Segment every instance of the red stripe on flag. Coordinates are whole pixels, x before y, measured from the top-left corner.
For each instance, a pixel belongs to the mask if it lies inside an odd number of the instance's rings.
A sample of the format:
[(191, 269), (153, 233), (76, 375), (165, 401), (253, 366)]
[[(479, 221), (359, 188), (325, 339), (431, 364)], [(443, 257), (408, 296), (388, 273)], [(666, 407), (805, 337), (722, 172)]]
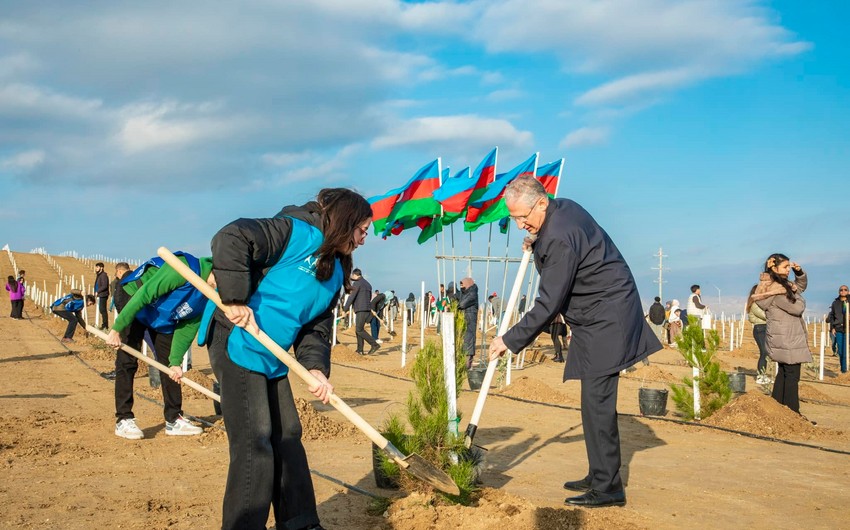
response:
[(397, 195), (392, 195), (376, 202), (371, 205), (371, 207), (373, 214), (373, 219), (383, 219), (388, 217), (398, 197)]
[(538, 179), (546, 190), (547, 194), (554, 196), (557, 188), (558, 179), (558, 175), (544, 175), (542, 176), (538, 176)]

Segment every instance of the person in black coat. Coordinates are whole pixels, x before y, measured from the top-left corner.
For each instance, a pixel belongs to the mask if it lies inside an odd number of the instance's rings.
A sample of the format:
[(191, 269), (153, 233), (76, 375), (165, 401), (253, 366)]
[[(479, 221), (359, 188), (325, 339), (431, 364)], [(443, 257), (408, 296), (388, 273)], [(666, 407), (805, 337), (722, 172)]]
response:
[(463, 311), (466, 327), (463, 338), (463, 347), (466, 357), (466, 366), (467, 370), (472, 367), (476, 345), (476, 337), (478, 314), (478, 287), (470, 276), (459, 281), (460, 288), (460, 292), (458, 304), (458, 310)]
[(565, 364), (564, 379), (579, 379), (581, 383), (581, 412), (589, 469), (587, 476), (581, 480), (566, 482), (564, 488), (587, 493), (565, 499), (568, 505), (595, 506), (625, 505), (626, 497), (619, 470), (621, 462), (616, 403), (620, 371), (662, 349), (661, 344), (644, 319), (640, 298), (632, 273), (620, 252), (607, 234), (581, 206), (568, 199), (549, 199), (543, 186), (533, 177), (518, 177), (506, 187), (505, 200), (512, 219), (533, 238), (526, 238), (524, 247), (532, 249), (540, 278), (538, 298), (522, 319), (502, 336), (494, 339), (490, 346), (491, 360), (508, 351), (519, 352), (533, 341), (560, 312), (573, 331), (569, 355)]
[(110, 293), (110, 284), (108, 276), (104, 269), (104, 265), (101, 261), (95, 264), (95, 270), (96, 274), (94, 290), (95, 290), (98, 303), (98, 309), (101, 319), (100, 330), (109, 330), (107, 303)]
[(356, 353), (364, 356), (364, 341), (369, 344), (371, 348), (368, 353), (371, 354), (378, 350), (380, 346), (371, 335), (370, 333), (365, 330), (365, 325), (372, 320), (371, 308), (372, 288), (371, 284), (362, 276), (361, 270), (358, 268), (353, 270), (351, 274), (352, 288), (348, 299), (344, 305), (344, 311), (348, 312), (351, 307), (355, 313), (355, 325), (357, 341), (357, 346)]

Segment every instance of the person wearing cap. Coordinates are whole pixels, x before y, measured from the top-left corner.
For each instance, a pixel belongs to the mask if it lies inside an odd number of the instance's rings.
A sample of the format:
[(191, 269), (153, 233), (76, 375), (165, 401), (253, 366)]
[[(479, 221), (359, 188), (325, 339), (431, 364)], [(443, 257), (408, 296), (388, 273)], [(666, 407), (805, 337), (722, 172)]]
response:
[(616, 407), (620, 372), (663, 348), (644, 318), (642, 305), (635, 280), (623, 256), (603, 228), (578, 204), (568, 199), (550, 199), (543, 185), (533, 176), (520, 176), (505, 188), (505, 203), (512, 219), (532, 236), (525, 240), (524, 247), (533, 251), (536, 266), (540, 275), (539, 293), (532, 307), (516, 325), (490, 343), (490, 360), (496, 359), (508, 350), (519, 352), (533, 341), (559, 313), (563, 315), (572, 332), (570, 351), (565, 363), (564, 379), (579, 379), (581, 383), (581, 416), (588, 462), (588, 472), (583, 479), (565, 482), (564, 488), (585, 493), (565, 499), (567, 505), (591, 507), (626, 505), (626, 495), (620, 472), (620, 441)]
[(364, 356), (364, 341), (371, 346), (367, 354), (372, 354), (378, 350), (380, 346), (372, 336), (365, 329), (365, 325), (371, 322), (372, 318), (371, 309), (372, 287), (370, 283), (363, 277), (360, 268), (352, 269), (351, 276), (351, 292), (346, 302), (343, 307), (346, 315), (351, 308), (355, 313), (355, 325), (357, 341), (356, 353)]
[(472, 366), (475, 353), (478, 315), (478, 287), (470, 276), (459, 281), (460, 288), (460, 292), (458, 304), (458, 310), (463, 311), (466, 327), (463, 338), (463, 347), (466, 357), (466, 367), (468, 371)]

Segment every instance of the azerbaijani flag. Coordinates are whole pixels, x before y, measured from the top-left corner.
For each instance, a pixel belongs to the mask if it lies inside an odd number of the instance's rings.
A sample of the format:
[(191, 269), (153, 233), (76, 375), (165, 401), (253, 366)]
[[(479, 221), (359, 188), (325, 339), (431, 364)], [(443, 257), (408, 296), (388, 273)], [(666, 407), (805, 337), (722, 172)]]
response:
[(558, 182), (562, 173), (564, 159), (563, 158), (546, 165), (542, 166), (537, 169), (536, 178), (541, 182), (550, 198), (554, 198), (558, 187)]
[(372, 218), (375, 235), (382, 234), (388, 223), (389, 216), (399, 197), (404, 188), (396, 188), (383, 195), (375, 196), (367, 199), (371, 206), (373, 215)]
[(520, 176), (535, 175), (539, 153), (535, 153), (528, 159), (508, 172), (503, 174), (497, 175), (495, 179), (474, 202), (470, 202), (464, 226), (464, 231), (473, 231), (482, 225), (496, 221), (510, 215), (504, 202), (504, 190), (509, 183)]
[(389, 215), (388, 224), (393, 225), (400, 223), (407, 225), (422, 217), (428, 217), (441, 214), (441, 206), (432, 196), (433, 192), (440, 187), (440, 159), (438, 158), (420, 169), (403, 188)]

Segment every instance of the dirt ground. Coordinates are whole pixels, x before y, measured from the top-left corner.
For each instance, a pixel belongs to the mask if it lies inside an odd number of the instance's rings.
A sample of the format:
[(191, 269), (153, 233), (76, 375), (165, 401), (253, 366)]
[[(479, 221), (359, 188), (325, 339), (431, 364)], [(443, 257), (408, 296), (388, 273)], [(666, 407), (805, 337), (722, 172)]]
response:
[[(814, 371), (804, 370), (802, 413), (818, 423), (815, 427), (769, 399), (754, 382), (755, 347), (747, 337), (742, 348), (720, 354), (726, 368), (747, 371), (747, 391), (703, 425), (678, 423), (671, 399), (665, 418), (640, 417), (637, 398), (639, 387), (665, 388), (689, 373), (676, 350), (666, 349), (651, 357), (652, 366), (642, 366), (622, 376), (618, 401), (627, 507), (590, 510), (564, 508), (563, 481), (581, 478), (588, 471), (580, 419), (578, 382), (561, 383), (562, 365), (544, 360), (513, 371), (511, 387), (492, 388), (475, 441), (486, 448), (481, 497), (474, 507), (444, 506), (419, 493), (397, 500), (384, 515), (367, 515), (370, 498), (315, 474), (313, 478), (322, 522), (329, 529), (378, 530), (470, 529), (685, 528), (846, 528), (845, 499), (850, 473), (850, 379), (838, 376), (836, 357), (827, 356), (825, 382), (816, 381)], [(112, 352), (79, 332), (69, 349), (59, 342), (64, 325), (27, 301), (24, 321), (10, 320), (8, 296), (0, 299), (0, 528), (54, 529), (111, 528), (140, 529), (218, 528), (228, 460), (227, 439), (211, 401), (195, 391), (184, 390), (186, 413), (206, 423), (204, 435), (193, 437), (165, 437), (159, 392), (149, 388), (145, 370), (137, 376), (135, 413), (146, 438), (135, 442), (114, 436), (113, 384), (99, 375), (112, 369)], [(342, 345), (335, 348), (332, 378), (337, 394), (373, 425), (379, 425), (391, 411), (401, 409), (412, 386), (400, 364), (399, 337), (388, 339), (378, 354), (365, 358), (352, 354), (354, 338), (348, 329), (340, 334)], [(312, 470), (380, 496), (398, 496), (396, 492), (375, 488), (369, 441), (329, 406), (313, 401), (301, 383), (294, 383)], [(18, 266), (27, 270), (29, 280), (55, 285), (58, 276), (42, 256), (15, 253)], [(188, 377), (211, 388), (212, 376), (205, 350), (196, 348)], [(464, 390), (458, 404), (464, 416), (470, 416), (477, 394)], [(12, 273), (4, 254), (0, 258), (0, 278)], [(762, 436), (757, 438), (715, 428), (709, 424)], [(548, 353), (548, 336), (542, 336), (540, 346)]]

